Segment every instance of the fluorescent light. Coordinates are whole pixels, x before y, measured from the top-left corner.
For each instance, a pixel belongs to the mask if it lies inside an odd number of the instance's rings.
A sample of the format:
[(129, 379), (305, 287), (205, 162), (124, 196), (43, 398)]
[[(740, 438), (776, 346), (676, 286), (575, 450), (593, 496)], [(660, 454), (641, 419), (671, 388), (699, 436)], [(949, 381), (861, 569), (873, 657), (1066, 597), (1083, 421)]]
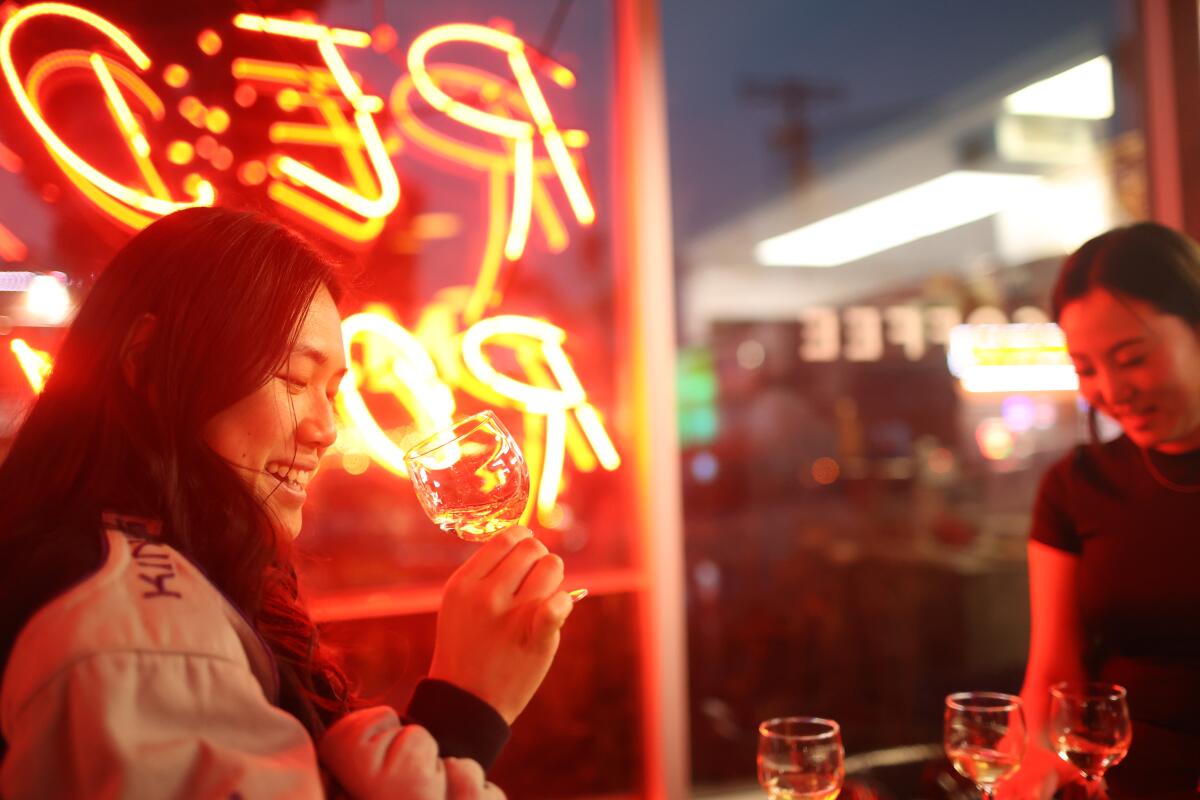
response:
[(1112, 64), (1106, 56), (1100, 56), (1055, 75), (1027, 86), (1007, 96), (1004, 101), (1004, 108), (1012, 114), (1047, 116), (1098, 120), (1113, 117), (1114, 111)]
[(834, 267), (990, 216), (1023, 199), (1040, 180), (1038, 176), (972, 171), (954, 171), (758, 243), (755, 248), (755, 258), (764, 266)]

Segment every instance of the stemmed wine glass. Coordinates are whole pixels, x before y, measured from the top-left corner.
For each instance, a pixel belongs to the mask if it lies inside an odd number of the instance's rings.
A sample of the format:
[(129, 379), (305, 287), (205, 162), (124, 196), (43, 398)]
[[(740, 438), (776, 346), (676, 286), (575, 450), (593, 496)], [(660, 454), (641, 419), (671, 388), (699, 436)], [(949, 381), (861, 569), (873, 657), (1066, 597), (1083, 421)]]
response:
[(1076, 683), (1062, 682), (1051, 687), (1048, 733), (1051, 742), (1059, 757), (1078, 768), (1086, 780), (1089, 796), (1104, 797), (1103, 776), (1108, 768), (1120, 762), (1128, 751), (1132, 736), (1131, 725), (1125, 689), (1119, 685), (1103, 683)]
[(524, 512), (530, 489), (529, 471), (521, 451), (512, 436), (492, 411), (486, 410), (435, 433), (409, 450), (403, 459), (420, 503), (431, 520), (445, 531), (452, 532), (465, 541), (480, 542), (517, 523)]
[(844, 779), (844, 752), (838, 723), (832, 720), (810, 717), (788, 717), (766, 720), (759, 725), (757, 765), (758, 780), (771, 800), (834, 800), (840, 793)]
[(976, 784), (984, 800), (992, 800), (996, 783), (1018, 770), (1025, 751), (1027, 735), (1020, 697), (1008, 694), (987, 692), (964, 692), (949, 695), (945, 700), (944, 729), (944, 748), (956, 771)]
[[(430, 519), (442, 529), (470, 542), (482, 542), (517, 523), (523, 515), (530, 491), (529, 470), (520, 449), (510, 433), (492, 411), (485, 410), (437, 432), (408, 450), (404, 457), (410, 480), (421, 505)], [(588, 595), (588, 589), (578, 588), (568, 592), (573, 602), (578, 602)]]

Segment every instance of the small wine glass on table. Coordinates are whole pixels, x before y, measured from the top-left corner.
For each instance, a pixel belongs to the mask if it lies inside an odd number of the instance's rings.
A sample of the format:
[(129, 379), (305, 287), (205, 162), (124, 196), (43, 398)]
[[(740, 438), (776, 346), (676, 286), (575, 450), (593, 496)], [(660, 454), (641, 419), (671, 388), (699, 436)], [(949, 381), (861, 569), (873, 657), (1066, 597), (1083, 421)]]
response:
[[(404, 462), (419, 502), (429, 518), (442, 529), (470, 542), (481, 542), (520, 522), (529, 498), (530, 480), (528, 467), (519, 447), (507, 429), (492, 411), (486, 410), (436, 432), (407, 451)], [(577, 589), (568, 593), (575, 602), (587, 595), (586, 589)]]
[(758, 781), (771, 800), (834, 800), (840, 793), (844, 779), (844, 752), (838, 723), (832, 720), (813, 717), (786, 717), (767, 720), (759, 725), (757, 768)]
[(1076, 767), (1084, 777), (1088, 798), (1105, 798), (1104, 773), (1126, 756), (1131, 742), (1132, 732), (1125, 688), (1115, 684), (1062, 682), (1051, 687), (1048, 733), (1052, 746), (1059, 757)]
[(944, 743), (945, 751), (956, 771), (976, 784), (983, 800), (993, 800), (996, 784), (1018, 770), (1025, 751), (1027, 735), (1020, 697), (1008, 694), (988, 692), (964, 692), (949, 695), (945, 701), (944, 726)]

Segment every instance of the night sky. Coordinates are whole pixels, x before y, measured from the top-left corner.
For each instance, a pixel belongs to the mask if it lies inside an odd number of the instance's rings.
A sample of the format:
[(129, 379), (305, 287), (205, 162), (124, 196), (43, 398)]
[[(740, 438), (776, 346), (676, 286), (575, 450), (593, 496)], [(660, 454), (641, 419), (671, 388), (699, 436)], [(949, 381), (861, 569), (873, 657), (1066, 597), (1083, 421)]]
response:
[(1133, 3), (1089, 0), (1007, 0), (1001, 3), (937, 0), (825, 0), (661, 0), (667, 76), (674, 217), (677, 253), (691, 238), (788, 189), (790, 168), (784, 154), (770, 145), (771, 134), (785, 118), (781, 107), (739, 96), (748, 79), (801, 79), (837, 89), (841, 97), (813, 104), (810, 120), (813, 128), (813, 169), (818, 171), (834, 156), (852, 150), (855, 142), (890, 121), (920, 113), (931, 102), (1020, 58), (1022, 52), (1047, 46), (1071, 34), (1087, 31), (1114, 45), (1133, 28)]

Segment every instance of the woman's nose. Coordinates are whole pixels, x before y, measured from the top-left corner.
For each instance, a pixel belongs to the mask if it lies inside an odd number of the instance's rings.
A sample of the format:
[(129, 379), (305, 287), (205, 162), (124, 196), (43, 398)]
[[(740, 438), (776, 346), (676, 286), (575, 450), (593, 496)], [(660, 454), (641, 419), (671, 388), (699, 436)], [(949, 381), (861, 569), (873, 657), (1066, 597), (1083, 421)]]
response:
[(322, 397), (314, 406), (301, 422), (297, 434), (302, 444), (315, 447), (323, 451), (332, 445), (336, 441), (337, 435), (336, 416), (333, 403)]

